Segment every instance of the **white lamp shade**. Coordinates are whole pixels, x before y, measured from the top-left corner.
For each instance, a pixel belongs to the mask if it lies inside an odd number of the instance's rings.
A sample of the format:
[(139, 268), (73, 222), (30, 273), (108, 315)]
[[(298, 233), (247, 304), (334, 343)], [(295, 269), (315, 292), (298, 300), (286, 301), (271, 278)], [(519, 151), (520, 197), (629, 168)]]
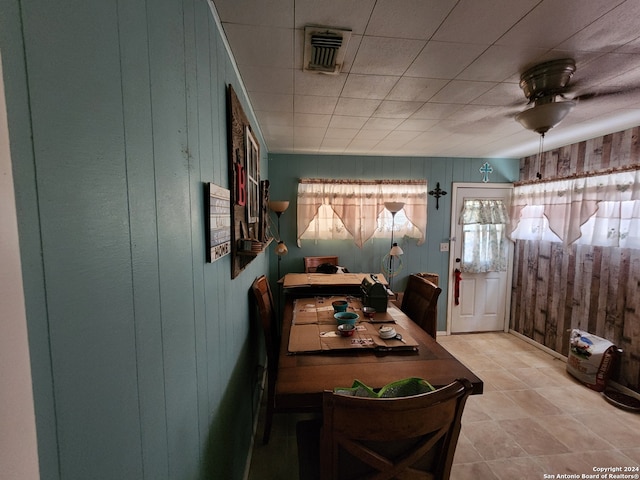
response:
[(402, 249), (398, 245), (397, 243), (394, 243), (389, 253), (389, 255), (394, 256), (399, 256), (403, 254), (404, 253)]
[(283, 256), (287, 254), (288, 253), (288, 249), (286, 245), (283, 241), (279, 241), (277, 245), (276, 246), (275, 253), (279, 256)]
[(516, 115), (515, 118), (523, 127), (541, 134), (543, 134), (560, 123), (573, 108), (576, 102), (570, 101), (561, 101), (536, 105)]
[(287, 210), (288, 207), (290, 202), (288, 201), (269, 201), (269, 208), (274, 212), (278, 213), (282, 213)]
[(405, 203), (403, 202), (385, 202), (385, 208), (391, 212), (393, 214), (397, 213), (399, 211), (404, 207)]

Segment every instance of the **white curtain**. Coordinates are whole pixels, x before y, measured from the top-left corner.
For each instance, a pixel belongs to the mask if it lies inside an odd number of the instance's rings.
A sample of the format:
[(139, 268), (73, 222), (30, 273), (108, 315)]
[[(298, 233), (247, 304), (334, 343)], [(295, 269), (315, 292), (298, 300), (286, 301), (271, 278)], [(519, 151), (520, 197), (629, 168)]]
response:
[(516, 186), (513, 194), (511, 238), (518, 239), (559, 241), (568, 246), (572, 243), (629, 248), (640, 248), (640, 170), (635, 170), (601, 175)]
[(329, 228), (336, 232), (335, 238), (343, 238), (341, 229), (345, 229), (359, 248), (372, 237), (378, 228), (378, 218), (385, 208), (385, 202), (404, 202), (404, 214), (419, 232), (418, 244), (424, 243), (425, 238), (427, 214), (427, 181), (404, 181), (378, 180), (370, 181), (319, 179), (301, 179), (298, 186), (297, 203), (297, 232), (298, 246), (302, 236), (308, 229), (314, 219), (318, 219), (321, 205), (328, 205), (331, 210), (324, 208), (321, 221), (333, 223)]
[(462, 247), (461, 272), (480, 273), (495, 271), (507, 271), (507, 246), (506, 229), (509, 219), (506, 206), (502, 200), (480, 199), (465, 199), (459, 221), (462, 226)]

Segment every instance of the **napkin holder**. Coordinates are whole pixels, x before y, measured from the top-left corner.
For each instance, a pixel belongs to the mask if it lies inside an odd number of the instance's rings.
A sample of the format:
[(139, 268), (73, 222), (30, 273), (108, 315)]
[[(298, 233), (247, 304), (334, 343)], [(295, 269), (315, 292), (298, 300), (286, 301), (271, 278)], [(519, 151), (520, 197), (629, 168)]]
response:
[(386, 287), (381, 283), (375, 275), (368, 275), (363, 278), (360, 287), (363, 299), (363, 305), (375, 308), (376, 312), (386, 312), (387, 308), (388, 296)]

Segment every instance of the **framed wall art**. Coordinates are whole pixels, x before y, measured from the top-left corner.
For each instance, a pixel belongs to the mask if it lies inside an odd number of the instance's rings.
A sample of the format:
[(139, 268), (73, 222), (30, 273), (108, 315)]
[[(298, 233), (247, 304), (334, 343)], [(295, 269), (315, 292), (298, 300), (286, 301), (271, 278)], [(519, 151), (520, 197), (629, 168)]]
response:
[(206, 230), (207, 262), (211, 263), (231, 253), (231, 222), (230, 191), (212, 183), (205, 184), (206, 212), (207, 225)]
[(229, 177), (231, 204), (231, 236), (232, 278), (237, 277), (240, 273), (256, 256), (262, 252), (269, 241), (268, 230), (265, 226), (265, 217), (264, 210), (268, 197), (268, 181), (260, 181), (260, 148), (259, 144), (233, 87), (229, 84), (228, 89), (229, 159)]

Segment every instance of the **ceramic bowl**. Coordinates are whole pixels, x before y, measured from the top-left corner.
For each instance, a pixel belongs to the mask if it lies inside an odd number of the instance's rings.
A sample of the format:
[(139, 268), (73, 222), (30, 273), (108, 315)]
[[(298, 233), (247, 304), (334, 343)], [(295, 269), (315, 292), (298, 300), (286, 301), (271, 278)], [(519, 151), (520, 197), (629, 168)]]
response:
[(376, 309), (372, 307), (368, 306), (364, 306), (362, 309), (364, 316), (371, 319), (373, 318), (376, 312)]
[(337, 300), (332, 302), (332, 305), (334, 309), (334, 312), (344, 312), (346, 311), (348, 306), (348, 302), (345, 300)]
[(338, 325), (347, 324), (355, 325), (355, 324), (359, 317), (358, 313), (350, 312), (339, 312), (334, 314), (334, 318), (336, 319)]
[(356, 329), (355, 325), (344, 323), (346, 324), (342, 324), (338, 325), (338, 330), (342, 336), (346, 337), (351, 336), (352, 336)]

